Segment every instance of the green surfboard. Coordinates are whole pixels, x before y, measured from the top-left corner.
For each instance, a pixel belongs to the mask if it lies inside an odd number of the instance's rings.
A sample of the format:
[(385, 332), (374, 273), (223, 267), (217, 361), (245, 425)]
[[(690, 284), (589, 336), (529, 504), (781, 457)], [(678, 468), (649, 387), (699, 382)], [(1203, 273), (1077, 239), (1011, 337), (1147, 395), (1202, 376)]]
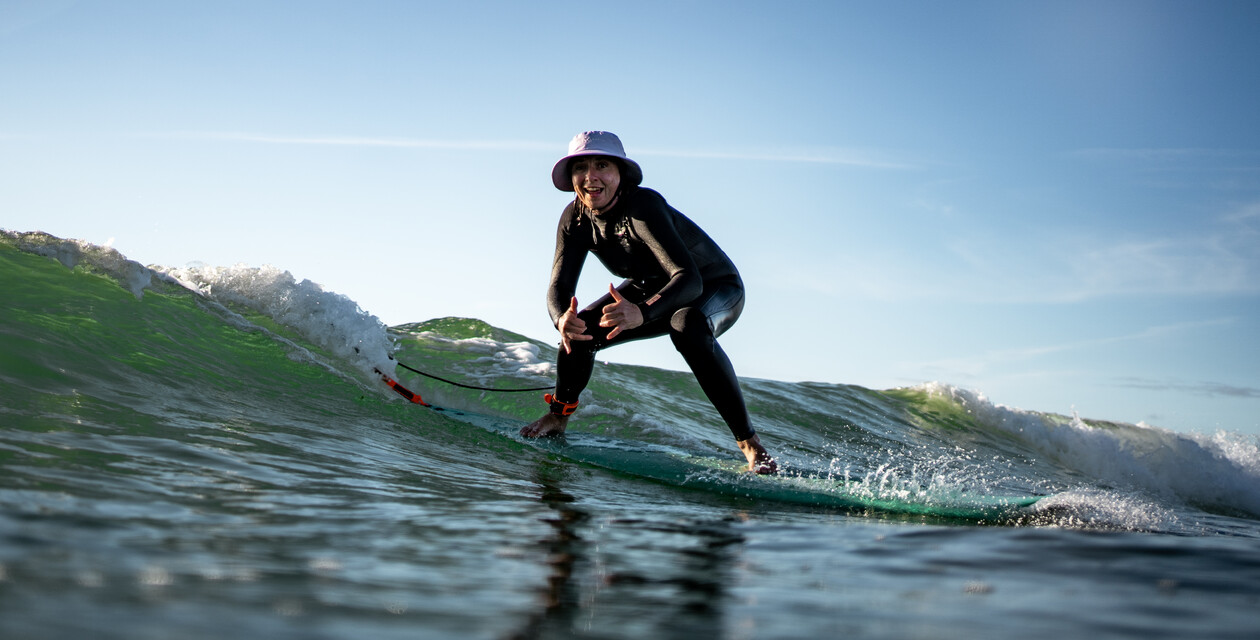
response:
[(939, 490), (910, 492), (881, 489), (860, 481), (833, 478), (823, 474), (791, 471), (768, 477), (746, 472), (744, 463), (734, 458), (723, 459), (681, 451), (671, 447), (570, 431), (562, 437), (531, 439), (519, 436), (520, 424), (511, 420), (467, 412), (448, 410), (446, 414), (454, 418), (527, 444), (566, 460), (682, 488), (753, 500), (813, 506), (851, 511), (976, 520), (992, 522), (1010, 520), (1038, 501), (1040, 496), (979, 494), (970, 492)]

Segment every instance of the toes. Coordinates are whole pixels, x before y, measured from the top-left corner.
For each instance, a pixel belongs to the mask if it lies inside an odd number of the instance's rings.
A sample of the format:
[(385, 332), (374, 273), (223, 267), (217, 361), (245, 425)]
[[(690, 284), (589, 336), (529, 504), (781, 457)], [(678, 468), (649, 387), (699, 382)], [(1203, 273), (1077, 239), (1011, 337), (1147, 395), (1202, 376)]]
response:
[(763, 461), (750, 462), (749, 470), (760, 475), (773, 475), (778, 473), (777, 464), (772, 460), (763, 460)]

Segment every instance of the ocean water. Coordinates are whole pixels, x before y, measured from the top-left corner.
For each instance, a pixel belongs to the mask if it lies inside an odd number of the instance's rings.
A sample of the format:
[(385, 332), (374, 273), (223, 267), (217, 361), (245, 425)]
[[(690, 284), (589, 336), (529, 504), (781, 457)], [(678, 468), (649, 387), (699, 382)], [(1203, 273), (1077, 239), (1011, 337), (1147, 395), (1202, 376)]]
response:
[[(1229, 433), (1195, 434), (996, 406), (978, 393), (933, 383), (895, 390), (743, 379), (754, 422), (785, 468), (779, 479), (754, 478), (728, 470), (739, 454), (689, 374), (616, 364), (601, 365), (564, 442), (526, 443), (512, 431), (544, 410), (539, 393), (491, 392), (457, 387), (399, 368), (398, 363), (461, 383), (507, 389), (548, 385), (555, 348), (469, 318), (441, 318), (388, 328), (350, 299), (278, 269), (144, 267), (108, 248), (31, 233), (0, 232), (0, 638), (859, 638), (1022, 637), (1256, 638), (1260, 633), (1260, 449), (1255, 437)], [(380, 380), (379, 369), (432, 406), (410, 403)], [(990, 504), (1011, 498), (1007, 506), (981, 514), (949, 509), (951, 503)]]

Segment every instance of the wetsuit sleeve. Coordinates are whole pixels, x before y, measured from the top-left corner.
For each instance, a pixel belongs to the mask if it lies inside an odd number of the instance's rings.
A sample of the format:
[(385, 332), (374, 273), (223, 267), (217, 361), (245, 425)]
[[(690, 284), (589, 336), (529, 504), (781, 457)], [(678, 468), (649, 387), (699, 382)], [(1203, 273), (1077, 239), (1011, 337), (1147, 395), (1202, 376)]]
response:
[(581, 214), (577, 213), (573, 205), (569, 205), (563, 213), (557, 230), (555, 251), (552, 269), (547, 295), (547, 306), (554, 326), (569, 306), (570, 301), (575, 292), (588, 249), (589, 232), (578, 225)]
[(703, 277), (673, 221), (673, 217), (664, 201), (653, 199), (633, 222), (636, 233), (651, 251), (667, 278), (663, 286), (639, 305), (646, 323), (671, 314), (696, 298), (703, 290)]

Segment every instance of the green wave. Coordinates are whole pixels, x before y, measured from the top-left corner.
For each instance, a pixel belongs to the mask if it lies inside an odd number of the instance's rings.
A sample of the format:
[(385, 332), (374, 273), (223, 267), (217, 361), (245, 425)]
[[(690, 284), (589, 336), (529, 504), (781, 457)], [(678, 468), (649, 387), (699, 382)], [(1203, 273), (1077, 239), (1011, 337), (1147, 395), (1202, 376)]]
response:
[[(727, 431), (689, 373), (601, 362), (570, 427), (569, 449), (520, 439), (514, 429), (543, 413), (542, 391), (515, 393), (511, 389), (549, 386), (554, 376), (555, 346), (468, 318), (441, 318), (387, 329), (347, 298), (277, 273), (148, 269), (112, 250), (35, 233), (0, 235), (0, 277), (7, 299), (0, 309), (0, 381), (5, 386), (1, 411), (12, 442), (0, 449), (0, 462), (47, 460), (55, 468), (98, 453), (76, 445), (60, 451), (38, 433), (121, 434), (184, 442), (192, 438), (210, 441), (246, 431), (251, 439), (282, 452), (280, 465), (294, 463), (312, 449), (333, 460), (401, 437), (406, 449), (472, 471), (498, 469), (508, 460), (556, 457), (681, 488), (832, 508), (985, 519), (1028, 505), (1036, 496), (1057, 496), (1084, 486), (1106, 492), (1142, 489), (1185, 496), (1193, 504), (1230, 513), (1255, 513), (1254, 470), (1224, 454), (1203, 453), (1207, 444), (1149, 429), (997, 407), (976, 394), (938, 385), (880, 391), (849, 385), (741, 379), (753, 422), (785, 471), (781, 480), (755, 479), (731, 471), (741, 458)], [(422, 408), (397, 398), (371, 370), (380, 368), (445, 412)], [(495, 391), (464, 389), (392, 367), (390, 356), (418, 370)], [(125, 450), (108, 440), (109, 464), (129, 466)], [(1191, 477), (1186, 486), (1167, 485), (1166, 477)], [(1160, 457), (1140, 452), (1163, 446)]]

